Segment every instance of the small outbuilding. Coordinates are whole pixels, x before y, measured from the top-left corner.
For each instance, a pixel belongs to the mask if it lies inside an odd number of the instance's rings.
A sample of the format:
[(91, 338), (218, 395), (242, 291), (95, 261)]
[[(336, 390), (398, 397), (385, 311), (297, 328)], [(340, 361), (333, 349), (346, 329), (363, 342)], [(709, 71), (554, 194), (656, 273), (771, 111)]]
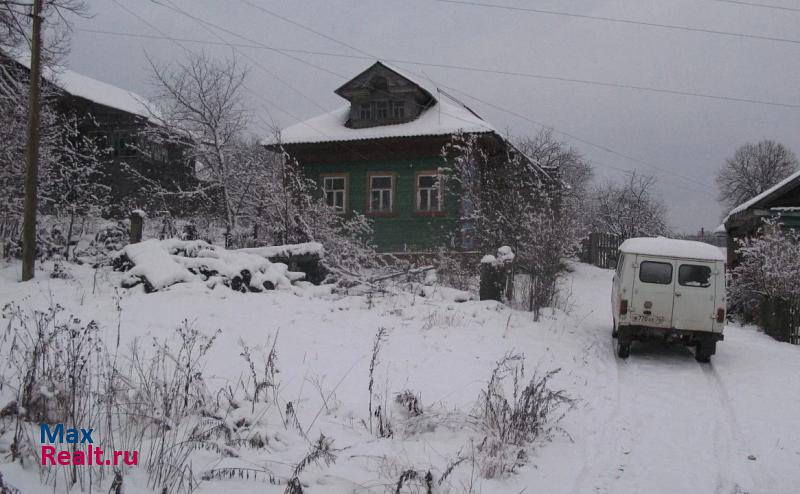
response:
[(764, 192), (732, 209), (723, 222), (721, 226), (727, 234), (727, 261), (729, 265), (736, 262), (736, 239), (749, 237), (756, 234), (765, 219), (775, 219), (779, 218), (784, 228), (800, 229), (800, 170)]

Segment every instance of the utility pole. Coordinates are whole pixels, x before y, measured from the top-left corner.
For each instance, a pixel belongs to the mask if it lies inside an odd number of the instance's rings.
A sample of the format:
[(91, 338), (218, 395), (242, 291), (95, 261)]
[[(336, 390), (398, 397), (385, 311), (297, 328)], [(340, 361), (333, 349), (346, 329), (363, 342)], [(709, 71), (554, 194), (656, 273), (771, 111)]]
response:
[(36, 250), (37, 198), (40, 118), (41, 47), (42, 0), (34, 0), (32, 15), (31, 57), (29, 89), (29, 100), (27, 130), (26, 157), (25, 194), (22, 245), (22, 281), (27, 281), (33, 278), (35, 272)]

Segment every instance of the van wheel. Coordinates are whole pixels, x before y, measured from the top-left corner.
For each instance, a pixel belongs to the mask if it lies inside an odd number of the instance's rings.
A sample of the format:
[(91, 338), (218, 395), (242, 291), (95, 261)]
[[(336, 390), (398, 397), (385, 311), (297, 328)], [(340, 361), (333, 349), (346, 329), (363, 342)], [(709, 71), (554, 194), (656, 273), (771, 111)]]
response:
[(711, 361), (711, 357), (715, 352), (716, 341), (706, 341), (704, 342), (698, 342), (695, 351), (695, 357), (697, 362), (703, 363), (707, 363)]
[(618, 340), (617, 347), (617, 353), (618, 357), (622, 359), (626, 359), (629, 357), (631, 344), (629, 343), (623, 343)]

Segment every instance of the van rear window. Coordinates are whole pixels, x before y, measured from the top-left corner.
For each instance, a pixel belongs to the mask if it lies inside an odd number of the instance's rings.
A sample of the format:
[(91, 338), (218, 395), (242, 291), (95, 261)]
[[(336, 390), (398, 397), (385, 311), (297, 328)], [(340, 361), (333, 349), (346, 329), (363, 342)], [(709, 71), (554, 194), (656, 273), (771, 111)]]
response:
[(700, 287), (710, 287), (711, 268), (707, 266), (683, 264), (679, 268), (679, 284), (683, 286)]
[(672, 278), (673, 266), (668, 263), (648, 261), (645, 261), (640, 264), (639, 275), (639, 280), (646, 283), (663, 284), (671, 284)]

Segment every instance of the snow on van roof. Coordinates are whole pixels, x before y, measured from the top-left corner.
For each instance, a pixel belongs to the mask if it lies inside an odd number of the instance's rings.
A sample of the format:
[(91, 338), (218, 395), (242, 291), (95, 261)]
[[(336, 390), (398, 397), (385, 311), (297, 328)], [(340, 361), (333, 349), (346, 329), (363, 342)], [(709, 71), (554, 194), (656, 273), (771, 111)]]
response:
[(629, 239), (623, 242), (619, 249), (621, 252), (637, 254), (641, 254), (657, 256), (686, 258), (693, 259), (715, 261), (726, 261), (722, 253), (718, 247), (701, 242), (685, 240), (671, 239), (665, 237), (647, 238), (642, 237)]

